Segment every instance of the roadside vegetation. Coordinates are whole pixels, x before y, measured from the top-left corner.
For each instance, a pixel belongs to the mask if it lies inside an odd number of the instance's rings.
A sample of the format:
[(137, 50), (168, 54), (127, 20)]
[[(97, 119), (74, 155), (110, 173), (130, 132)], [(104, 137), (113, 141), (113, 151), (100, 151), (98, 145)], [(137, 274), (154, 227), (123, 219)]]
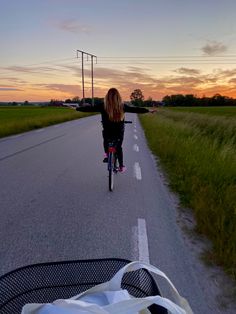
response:
[(178, 193), (182, 205), (193, 210), (197, 223), (197, 231), (205, 235), (211, 240), (212, 248), (210, 252), (206, 252), (205, 257), (208, 261), (223, 266), (228, 273), (236, 280), (236, 114), (236, 108), (211, 108), (160, 108), (155, 115), (139, 115), (151, 150), (158, 158), (168, 177), (171, 188)]
[(213, 116), (217, 116), (232, 117), (236, 118), (236, 106), (234, 107), (223, 107), (223, 106), (221, 107), (179, 107), (170, 107), (171, 110), (178, 112), (182, 111), (183, 112), (189, 112), (194, 113), (207, 114)]
[(3, 137), (24, 132), (31, 130), (36, 129), (63, 122), (88, 116), (92, 113), (85, 113), (79, 112), (73, 109), (68, 108), (52, 107), (31, 107), (0, 107), (0, 138)]

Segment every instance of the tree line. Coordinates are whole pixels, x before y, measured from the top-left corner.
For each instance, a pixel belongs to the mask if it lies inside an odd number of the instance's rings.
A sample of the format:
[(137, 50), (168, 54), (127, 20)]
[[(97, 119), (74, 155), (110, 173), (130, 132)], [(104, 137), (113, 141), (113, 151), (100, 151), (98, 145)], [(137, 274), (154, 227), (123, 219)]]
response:
[(167, 106), (171, 106), (175, 107), (180, 106), (186, 107), (199, 106), (205, 106), (203, 107), (210, 106), (236, 106), (236, 99), (227, 96), (223, 96), (219, 94), (216, 94), (212, 97), (206, 97), (204, 96), (200, 98), (190, 94), (185, 95), (179, 94), (175, 95), (168, 95), (166, 96), (162, 99), (163, 105)]
[[(149, 97), (145, 101), (143, 93), (140, 89), (136, 89), (131, 93), (130, 97), (130, 101), (124, 101), (126, 102), (130, 102), (132, 105), (141, 107), (139, 106), (149, 107), (161, 105), (161, 101), (156, 101)], [(83, 105), (83, 103), (88, 104), (92, 104), (92, 98), (84, 98), (84, 100), (79, 98), (80, 97), (76, 96), (71, 99), (66, 99), (65, 102), (67, 104), (76, 103), (79, 105)], [(96, 105), (105, 103), (104, 102), (104, 98), (95, 97), (94, 100), (94, 104)], [(58, 100), (51, 100), (51, 104), (52, 103), (58, 102)]]
[[(135, 106), (141, 107), (166, 106), (170, 106), (174, 107), (181, 106), (185, 107), (200, 106), (206, 107), (207, 106), (236, 106), (236, 99), (218, 94), (218, 93), (211, 97), (202, 96), (204, 97), (198, 97), (192, 94), (187, 94), (185, 95), (181, 94), (171, 95), (167, 95), (160, 101), (153, 100), (151, 97), (145, 100), (143, 93), (141, 89), (135, 89), (130, 96), (130, 103)], [(65, 101), (66, 103), (71, 101), (72, 103), (75, 99), (78, 104), (82, 105), (82, 101), (77, 96), (77, 99), (74, 98), (72, 101), (69, 99)], [(103, 103), (104, 99), (102, 98), (94, 98), (94, 103), (97, 104)], [(84, 102), (91, 104), (93, 100), (90, 98), (85, 98)]]
[[(236, 99), (227, 96), (223, 96), (218, 93), (211, 97), (198, 97), (192, 94), (188, 94), (184, 95), (183, 94), (167, 95), (160, 101), (153, 100), (151, 97), (145, 98), (141, 89), (136, 89), (131, 93), (129, 102), (134, 106), (142, 107), (165, 106), (176, 107), (180, 106), (184, 107), (201, 106), (205, 107), (210, 106), (236, 106)], [(56, 99), (52, 99), (48, 102), (43, 105), (50, 106), (69, 106), (73, 104), (80, 105), (92, 104), (92, 98), (88, 98), (82, 99), (78, 96), (74, 96), (76, 97), (66, 99), (65, 101)], [(96, 105), (103, 104), (105, 98), (94, 97), (94, 104)], [(34, 104), (27, 101), (20, 103), (24, 106), (29, 106)], [(19, 104), (16, 102), (9, 102), (7, 105), (16, 106)], [(6, 105), (5, 103), (1, 103), (1, 105)]]

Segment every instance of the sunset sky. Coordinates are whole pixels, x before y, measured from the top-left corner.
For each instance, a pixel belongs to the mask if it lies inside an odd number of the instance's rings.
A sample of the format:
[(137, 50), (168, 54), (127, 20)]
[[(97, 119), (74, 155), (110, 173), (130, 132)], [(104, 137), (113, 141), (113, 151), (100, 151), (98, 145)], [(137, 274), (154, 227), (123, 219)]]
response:
[[(146, 100), (149, 96), (156, 100), (161, 100), (163, 96), (177, 93), (211, 96), (217, 93), (236, 98), (236, 0), (84, 0), (0, 0), (0, 101), (50, 101), (51, 98), (64, 100), (78, 95), (81, 99), (81, 58), (77, 58), (76, 49), (82, 50), (98, 56), (94, 66), (94, 92), (96, 97), (104, 97), (108, 88), (115, 87), (119, 89), (124, 100), (128, 100), (132, 91), (137, 88), (141, 88)], [(85, 58), (85, 97), (91, 97), (91, 59)]]

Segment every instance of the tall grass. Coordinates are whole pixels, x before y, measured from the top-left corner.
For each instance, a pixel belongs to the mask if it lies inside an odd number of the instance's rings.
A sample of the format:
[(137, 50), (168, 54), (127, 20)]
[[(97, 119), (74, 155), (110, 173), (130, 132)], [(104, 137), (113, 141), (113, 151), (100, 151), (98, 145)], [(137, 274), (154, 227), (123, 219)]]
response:
[(4, 137), (13, 134), (15, 134), (31, 130), (40, 128), (54, 124), (76, 119), (90, 115), (92, 113), (84, 113), (76, 111), (72, 109), (66, 108), (56, 108), (48, 107), (44, 108), (34, 107), (0, 107), (0, 137)]
[(166, 109), (160, 109), (158, 113), (154, 115), (139, 115), (151, 149), (159, 158), (169, 178), (170, 184), (173, 190), (179, 193), (181, 204), (193, 209), (197, 222), (197, 230), (209, 237), (212, 243), (212, 250), (208, 256), (216, 263), (225, 267), (225, 268), (236, 280), (236, 119), (203, 115), (197, 113), (179, 112), (173, 111)]
[(199, 107), (195, 106), (197, 107), (170, 107), (171, 110), (179, 112), (180, 111), (187, 112), (191, 112), (205, 114), (210, 115), (232, 117), (236, 118), (236, 106), (232, 106), (228, 107), (229, 106), (210, 107)]

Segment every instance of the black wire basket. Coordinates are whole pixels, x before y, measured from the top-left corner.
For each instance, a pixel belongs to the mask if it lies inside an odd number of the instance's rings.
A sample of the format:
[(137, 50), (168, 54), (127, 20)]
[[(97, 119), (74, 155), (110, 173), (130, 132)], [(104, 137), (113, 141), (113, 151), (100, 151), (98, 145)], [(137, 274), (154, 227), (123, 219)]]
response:
[[(0, 277), (0, 314), (20, 314), (23, 306), (28, 303), (50, 303), (57, 299), (66, 299), (76, 295), (98, 284), (108, 281), (114, 276), (116, 272), (130, 262), (129, 260), (108, 258), (109, 259), (76, 260), (35, 264), (19, 268), (8, 273)], [(129, 293), (135, 297), (142, 297), (160, 295), (160, 292), (155, 281), (149, 272), (145, 269), (141, 269), (136, 271), (126, 273), (123, 277), (122, 282), (122, 288), (127, 289)], [(154, 305), (149, 307), (150, 313), (163, 314), (167, 314), (167, 310), (160, 306)]]

